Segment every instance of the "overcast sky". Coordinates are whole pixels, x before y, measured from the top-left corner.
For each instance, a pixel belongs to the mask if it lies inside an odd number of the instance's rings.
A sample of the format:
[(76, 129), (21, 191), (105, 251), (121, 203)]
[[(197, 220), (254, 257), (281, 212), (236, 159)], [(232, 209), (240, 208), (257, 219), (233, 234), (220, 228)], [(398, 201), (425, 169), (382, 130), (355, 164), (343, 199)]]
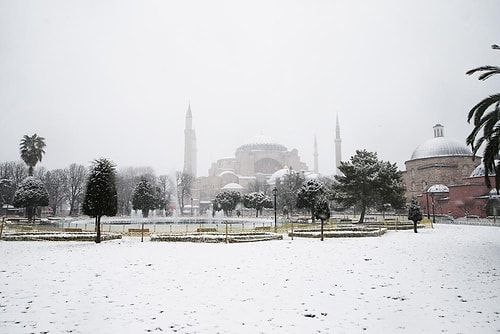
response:
[(185, 115), (190, 102), (198, 141), (198, 175), (207, 175), (210, 164), (220, 158), (233, 156), (236, 148), (261, 132), (291, 149), (298, 149), (300, 158), (312, 169), (314, 135), (318, 141), (320, 173), (334, 174), (335, 117), (340, 119), (343, 160), (348, 160), (358, 148), (378, 152), (379, 158), (397, 164), (402, 169), (417, 145), (433, 136), (432, 127), (437, 123), (444, 125), (445, 136), (464, 141), (472, 127), (466, 121), (467, 112), (478, 100), (500, 90), (500, 77), (481, 82), (464, 74), (467, 70), (482, 65), (500, 65), (500, 52), (489, 48), (492, 43), (500, 44), (500, 0), (419, 0), (405, 1), (397, 0), (359, 1), (347, 0), (221, 1), (217, 0), (157, 1), (18, 1), (0, 0), (0, 162), (19, 160), (19, 142), (23, 135), (36, 133), (46, 139), (46, 152), (41, 165), (49, 169), (63, 168), (74, 162), (86, 165), (98, 157), (110, 158), (121, 168), (129, 166), (152, 166), (158, 175), (182, 169)]

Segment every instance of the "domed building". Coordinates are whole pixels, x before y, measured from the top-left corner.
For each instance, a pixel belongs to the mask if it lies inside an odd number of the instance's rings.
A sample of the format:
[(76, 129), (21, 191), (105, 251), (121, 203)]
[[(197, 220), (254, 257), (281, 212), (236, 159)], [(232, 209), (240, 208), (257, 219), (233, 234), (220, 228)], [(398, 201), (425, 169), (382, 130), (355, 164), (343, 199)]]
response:
[(472, 152), (465, 144), (457, 140), (450, 138), (444, 137), (444, 127), (438, 124), (433, 127), (434, 131), (434, 137), (424, 142), (415, 148), (410, 159), (405, 162), (406, 170), (404, 174), (406, 189), (407, 200), (410, 201), (412, 197), (422, 195), (431, 185), (441, 184), (448, 187), (463, 184), (463, 179), (470, 176), (481, 160), (478, 156), (474, 161)]
[(237, 148), (234, 157), (224, 158), (218, 160), (212, 164), (208, 172), (208, 176), (196, 178), (194, 186), (192, 190), (194, 198), (199, 199), (199, 206), (202, 213), (209, 206), (213, 198), (223, 189), (238, 191), (242, 193), (253, 191), (256, 186), (266, 187), (270, 186), (268, 182), (275, 173), (286, 168), (301, 172), (308, 172), (308, 166), (300, 159), (297, 149), (288, 150), (287, 147), (279, 143), (274, 138), (261, 134), (253, 137)]

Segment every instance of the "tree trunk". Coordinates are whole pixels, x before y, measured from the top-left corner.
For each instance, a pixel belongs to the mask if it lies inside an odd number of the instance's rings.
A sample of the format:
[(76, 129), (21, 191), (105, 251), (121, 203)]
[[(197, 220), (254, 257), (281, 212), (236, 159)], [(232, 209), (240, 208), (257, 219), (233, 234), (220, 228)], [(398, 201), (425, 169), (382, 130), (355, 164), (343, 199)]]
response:
[(324, 239), (324, 219), (321, 219), (321, 241), (325, 240)]
[(417, 228), (417, 221), (413, 221), (414, 225), (414, 233), (418, 233)]
[(358, 222), (359, 223), (363, 223), (364, 221), (364, 219), (366, 211), (366, 207), (364, 206), (362, 206), (361, 209), (360, 218)]
[(101, 216), (96, 216), (96, 221), (95, 226), (96, 224), (96, 243), (100, 243), (101, 241), (101, 233), (100, 220)]

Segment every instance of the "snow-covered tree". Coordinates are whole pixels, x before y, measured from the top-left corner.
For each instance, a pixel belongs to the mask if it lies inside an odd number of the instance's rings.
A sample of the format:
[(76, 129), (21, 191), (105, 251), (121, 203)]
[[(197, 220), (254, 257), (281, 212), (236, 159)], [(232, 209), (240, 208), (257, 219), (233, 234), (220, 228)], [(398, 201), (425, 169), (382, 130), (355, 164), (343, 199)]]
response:
[(326, 191), (325, 185), (321, 182), (315, 179), (311, 179), (305, 181), (300, 188), (297, 194), (297, 207), (300, 209), (308, 209), (314, 223), (315, 217), (315, 212), (316, 204), (320, 198), (320, 197), (324, 195)]
[(422, 220), (422, 213), (418, 202), (416, 197), (413, 197), (409, 206), (408, 211), (408, 219), (414, 223), (414, 232), (417, 233), (417, 223)]
[(15, 192), (19, 185), (28, 175), (24, 163), (20, 161), (12, 162), (6, 162), (0, 163), (0, 200), (5, 204), (12, 204)]
[(29, 221), (33, 221), (36, 214), (36, 208), (39, 206), (47, 206), (49, 203), (49, 195), (42, 181), (32, 176), (27, 176), (19, 185), (15, 193), (13, 201), (13, 206), (20, 208), (22, 207), (26, 208), (26, 213)]
[(217, 211), (223, 210), (223, 211), (226, 216), (230, 216), (233, 210), (235, 209), (241, 198), (240, 193), (235, 191), (230, 191), (224, 190), (216, 195), (214, 202), (214, 210)]
[(304, 181), (304, 178), (302, 174), (294, 171), (293, 169), (289, 169), (288, 173), (283, 176), (283, 177), (276, 180), (276, 184), (277, 192), (279, 195), (277, 198), (277, 205), (279, 210), (281, 210), (289, 217), (290, 214), (293, 214), (293, 210), (297, 204), (297, 194)]
[(101, 216), (116, 216), (117, 208), (116, 174), (114, 165), (110, 160), (103, 158), (99, 159), (95, 160), (90, 170), (88, 179), (82, 208), (84, 213), (92, 217), (95, 217), (95, 223), (97, 235), (96, 238), (96, 243), (100, 243), (100, 229)]
[(45, 138), (39, 136), (35, 133), (33, 136), (24, 135), (20, 143), (20, 151), (21, 159), (27, 164), (29, 168), (28, 172), (29, 176), (33, 176), (33, 172), (34, 168), (37, 163), (42, 161), (42, 157), (45, 153), (44, 149), (46, 146), (45, 142)]
[(133, 192), (132, 200), (133, 210), (142, 210), (143, 217), (148, 218), (149, 210), (153, 210), (157, 208), (158, 203), (158, 199), (157, 192), (155, 188), (146, 178), (142, 178), (137, 184)]
[(270, 197), (261, 192), (251, 192), (253, 193), (248, 193), (243, 195), (242, 199), (243, 205), (247, 208), (252, 208), (256, 210), (256, 216), (257, 218), (260, 211), (262, 214), (262, 208), (271, 208), (273, 207), (273, 203)]
[(401, 172), (397, 168), (395, 164), (378, 160), (376, 153), (365, 151), (367, 150), (357, 150), (355, 155), (351, 157), (350, 162), (341, 162), (339, 169), (342, 173), (341, 175), (335, 175), (335, 182), (333, 186), (332, 196), (335, 201), (347, 207), (355, 205), (360, 208), (361, 212), (359, 222), (363, 222), (367, 208), (374, 207), (388, 203), (397, 209), (402, 207), (404, 203), (404, 192), (405, 190)]

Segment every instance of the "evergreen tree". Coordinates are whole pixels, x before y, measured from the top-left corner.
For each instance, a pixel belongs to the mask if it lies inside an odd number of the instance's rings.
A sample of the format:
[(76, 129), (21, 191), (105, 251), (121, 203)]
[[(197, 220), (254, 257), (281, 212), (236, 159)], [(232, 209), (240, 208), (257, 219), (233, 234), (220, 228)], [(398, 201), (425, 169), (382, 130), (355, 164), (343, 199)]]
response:
[(332, 190), (332, 196), (335, 201), (347, 207), (355, 205), (359, 207), (361, 211), (359, 222), (363, 222), (367, 208), (379, 206), (387, 203), (392, 205), (396, 209), (401, 207), (404, 202), (404, 185), (401, 172), (397, 170), (396, 165), (391, 163), (378, 160), (376, 153), (365, 151), (367, 150), (357, 150), (355, 155), (351, 158), (350, 162), (341, 162), (339, 169), (343, 175), (336, 175)]
[(324, 222), (330, 218), (330, 209), (329, 205), (328, 200), (325, 196), (321, 196), (316, 200), (315, 205), (315, 216), (316, 218), (321, 220), (321, 241), (325, 240), (324, 239)]
[(412, 197), (408, 212), (408, 219), (414, 223), (414, 232), (417, 233), (417, 223), (422, 220), (422, 213), (416, 197)]
[(157, 208), (158, 200), (158, 192), (146, 178), (142, 178), (137, 184), (133, 192), (132, 200), (133, 210), (142, 210), (143, 217), (148, 217), (149, 210), (153, 210)]
[(42, 161), (42, 157), (45, 153), (44, 149), (46, 146), (45, 142), (45, 138), (37, 136), (37, 134), (31, 135), (33, 136), (24, 135), (20, 143), (20, 149), (21, 159), (27, 164), (29, 168), (28, 173), (29, 176), (33, 176), (34, 167), (37, 163)]
[(214, 203), (214, 210), (218, 211), (223, 210), (225, 216), (230, 216), (233, 210), (235, 209), (241, 198), (240, 193), (235, 191), (228, 191), (224, 190), (216, 195)]
[(261, 192), (254, 192), (243, 195), (242, 199), (243, 205), (247, 208), (252, 208), (256, 210), (256, 216), (257, 218), (260, 211), (261, 213), (263, 208), (271, 208), (274, 206), (270, 197)]
[(19, 208), (22, 207), (26, 208), (26, 212), (28, 219), (30, 222), (34, 221), (34, 217), (36, 216), (36, 208), (39, 206), (47, 206), (49, 203), (49, 195), (42, 181), (32, 176), (27, 176), (19, 185), (14, 195), (13, 204), (14, 206)]
[(96, 232), (96, 243), (100, 243), (101, 239), (100, 228), (101, 217), (105, 215), (108, 216), (112, 216), (116, 215), (117, 209), (117, 201), (116, 178), (115, 166), (111, 161), (104, 158), (101, 158), (94, 161), (93, 165), (90, 170), (82, 208), (83, 213), (95, 218)]
[(299, 209), (303, 208), (308, 209), (314, 222), (316, 217), (315, 212), (316, 205), (321, 196), (325, 194), (326, 190), (325, 185), (321, 182), (315, 179), (311, 179), (304, 182), (299, 190), (297, 194), (297, 206)]

